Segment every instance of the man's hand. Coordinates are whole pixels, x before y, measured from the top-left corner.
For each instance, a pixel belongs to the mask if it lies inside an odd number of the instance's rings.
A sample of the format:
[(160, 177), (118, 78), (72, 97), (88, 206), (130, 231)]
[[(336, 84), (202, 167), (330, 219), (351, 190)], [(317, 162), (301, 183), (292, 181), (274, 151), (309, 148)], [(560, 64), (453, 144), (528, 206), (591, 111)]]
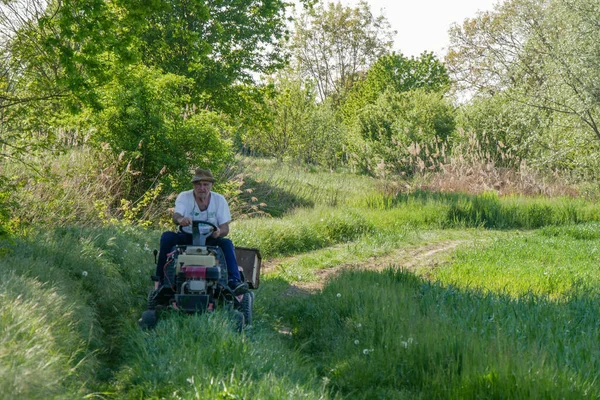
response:
[(191, 218), (187, 217), (183, 217), (179, 220), (178, 224), (183, 227), (186, 226), (188, 226), (192, 224), (192, 222)]
[(221, 233), (221, 232), (220, 228), (217, 227), (213, 232), (211, 236), (214, 238), (219, 238)]

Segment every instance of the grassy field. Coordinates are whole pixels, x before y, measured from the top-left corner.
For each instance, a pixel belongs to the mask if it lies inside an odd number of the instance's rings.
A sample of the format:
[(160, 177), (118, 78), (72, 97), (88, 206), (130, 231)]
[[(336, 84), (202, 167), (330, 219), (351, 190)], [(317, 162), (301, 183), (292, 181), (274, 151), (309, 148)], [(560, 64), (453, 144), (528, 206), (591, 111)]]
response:
[(232, 237), (237, 245), (260, 248), (267, 266), (256, 294), (254, 325), (242, 334), (234, 333), (233, 323), (223, 311), (199, 316), (166, 315), (154, 331), (140, 331), (135, 323), (143, 310), (153, 268), (152, 249), (157, 246), (160, 232), (137, 227), (55, 228), (3, 240), (0, 262), (0, 398), (211, 399), (419, 399), (510, 398), (576, 399), (600, 397), (600, 325), (596, 322), (600, 309), (600, 205), (579, 199), (510, 197), (422, 192), (390, 196), (387, 183), (345, 174), (285, 167), (270, 160), (245, 161), (245, 189), (251, 203), (264, 204), (261, 217), (240, 219), (232, 223)]

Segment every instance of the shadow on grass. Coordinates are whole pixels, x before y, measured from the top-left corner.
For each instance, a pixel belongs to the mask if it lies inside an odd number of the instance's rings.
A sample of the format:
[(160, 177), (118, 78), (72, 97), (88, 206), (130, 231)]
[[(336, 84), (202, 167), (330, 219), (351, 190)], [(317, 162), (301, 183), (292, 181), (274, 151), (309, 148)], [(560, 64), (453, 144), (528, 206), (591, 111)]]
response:
[(594, 290), (582, 289), (569, 295), (561, 302), (550, 301), (547, 297), (525, 294), (517, 298), (503, 294), (443, 285), (426, 281), (407, 271), (389, 269), (381, 272), (344, 270), (327, 284), (322, 291), (310, 296), (287, 297), (273, 294), (285, 292), (290, 285), (282, 279), (269, 280), (267, 285), (275, 286), (269, 304), (265, 304), (281, 326), (289, 327), (293, 346), (300, 349), (319, 369), (322, 378), (341, 394), (358, 398), (401, 398), (409, 393), (431, 398), (532, 398), (592, 398), (600, 394), (596, 380), (600, 354), (588, 350), (597, 347), (600, 328), (591, 316), (600, 313), (600, 296)]
[(265, 182), (260, 182), (246, 176), (240, 197), (249, 207), (256, 206), (261, 203), (267, 204), (259, 208), (264, 212), (269, 214), (274, 217), (280, 217), (285, 213), (295, 208), (311, 208), (315, 206), (314, 202), (298, 196), (282, 189), (276, 186), (271, 185)]

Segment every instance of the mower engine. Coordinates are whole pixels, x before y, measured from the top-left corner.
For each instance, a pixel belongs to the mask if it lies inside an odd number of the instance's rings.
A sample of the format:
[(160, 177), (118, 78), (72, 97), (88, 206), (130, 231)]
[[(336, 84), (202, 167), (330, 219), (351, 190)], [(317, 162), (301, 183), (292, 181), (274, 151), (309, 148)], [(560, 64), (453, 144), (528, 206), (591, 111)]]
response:
[(175, 272), (176, 280), (175, 301), (177, 308), (186, 311), (193, 311), (212, 310), (215, 305), (220, 287), (219, 283), (224, 275), (221, 269), (222, 268), (215, 255), (206, 246), (187, 246), (184, 251), (175, 257)]

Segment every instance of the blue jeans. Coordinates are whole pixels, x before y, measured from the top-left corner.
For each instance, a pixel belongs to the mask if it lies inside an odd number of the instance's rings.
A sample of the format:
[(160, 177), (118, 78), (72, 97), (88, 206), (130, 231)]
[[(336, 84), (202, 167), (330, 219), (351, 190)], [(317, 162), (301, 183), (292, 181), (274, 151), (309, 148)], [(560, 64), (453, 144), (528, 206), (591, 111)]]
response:
[[(192, 235), (184, 232), (177, 232), (167, 231), (162, 234), (160, 241), (160, 248), (156, 270), (156, 274), (162, 283), (164, 276), (164, 266), (167, 260), (167, 254), (171, 252), (174, 246), (179, 245), (192, 245)], [(224, 255), (227, 266), (228, 278), (229, 282), (237, 282), (241, 281), (237, 260), (236, 261), (234, 246), (231, 240), (226, 238), (216, 238), (210, 237), (206, 239), (206, 244), (220, 247)]]

